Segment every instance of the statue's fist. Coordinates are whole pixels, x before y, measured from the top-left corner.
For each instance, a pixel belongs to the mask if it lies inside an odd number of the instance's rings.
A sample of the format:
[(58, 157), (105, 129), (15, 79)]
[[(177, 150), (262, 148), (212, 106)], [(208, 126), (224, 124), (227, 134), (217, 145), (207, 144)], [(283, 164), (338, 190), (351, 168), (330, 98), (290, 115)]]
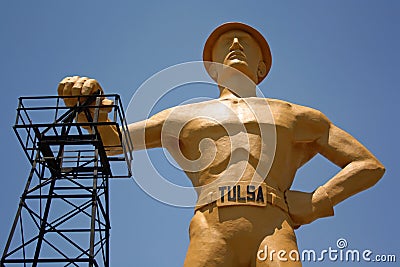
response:
[[(59, 83), (58, 88), (58, 96), (87, 96), (92, 94), (100, 90), (103, 95), (103, 90), (97, 80), (86, 77), (72, 76), (74, 77), (66, 77)], [(73, 106), (77, 104), (78, 98), (65, 98), (64, 101), (67, 106)], [(81, 103), (86, 99), (84, 98), (79, 98)]]
[[(97, 80), (86, 77), (73, 76), (64, 78), (58, 85), (58, 96), (81, 96), (79, 97), (72, 97), (64, 98), (65, 105), (70, 107), (76, 105), (79, 98), (80, 104), (84, 103), (88, 96), (93, 94), (98, 91), (100, 91), (101, 104), (99, 120), (102, 121), (106, 121), (107, 115), (112, 109), (113, 105), (113, 101), (101, 96), (104, 92)], [(78, 122), (86, 122), (86, 117), (82, 112), (78, 117)], [(89, 110), (93, 113), (93, 109)]]

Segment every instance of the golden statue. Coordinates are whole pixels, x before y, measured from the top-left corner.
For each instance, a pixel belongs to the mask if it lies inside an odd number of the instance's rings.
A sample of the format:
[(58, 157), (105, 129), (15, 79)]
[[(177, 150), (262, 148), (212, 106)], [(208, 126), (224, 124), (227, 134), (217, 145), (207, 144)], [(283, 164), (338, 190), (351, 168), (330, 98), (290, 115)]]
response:
[[(270, 49), (264, 37), (255, 29), (242, 23), (234, 22), (221, 25), (212, 32), (205, 44), (203, 58), (208, 73), (219, 85), (220, 94), (219, 99), (169, 108), (145, 120), (128, 125), (135, 150), (162, 147), (167, 149), (180, 165), (187, 165), (186, 159), (197, 168), (185, 171), (195, 187), (205, 187), (197, 193), (199, 198), (190, 226), (190, 241), (184, 265), (188, 267), (281, 266), (301, 266), (301, 262), (285, 254), (285, 260), (272, 259), (260, 260), (257, 252), (267, 247), (271, 250), (298, 251), (294, 229), (320, 218), (334, 215), (333, 207), (347, 198), (374, 185), (384, 174), (385, 168), (369, 151), (352, 136), (336, 126), (318, 110), (274, 99), (256, 97), (256, 86), (267, 76), (272, 63)], [(326, 183), (310, 193), (290, 190), (297, 170), (319, 153), (342, 169)], [(88, 95), (102, 88), (96, 80), (75, 76), (61, 80), (58, 89), (59, 95)], [(109, 145), (120, 143), (113, 127), (103, 126), (99, 129), (104, 143)], [(262, 133), (269, 130), (272, 124), (276, 132), (275, 146), (271, 146), (270, 136)], [(72, 106), (77, 101), (69, 98), (65, 105)], [(99, 117), (105, 121), (109, 118), (104, 111)], [(103, 99), (103, 105), (110, 105), (107, 99)], [(207, 115), (199, 117), (205, 110)], [(271, 165), (265, 169), (266, 161)], [(271, 149), (274, 155), (271, 159)]]

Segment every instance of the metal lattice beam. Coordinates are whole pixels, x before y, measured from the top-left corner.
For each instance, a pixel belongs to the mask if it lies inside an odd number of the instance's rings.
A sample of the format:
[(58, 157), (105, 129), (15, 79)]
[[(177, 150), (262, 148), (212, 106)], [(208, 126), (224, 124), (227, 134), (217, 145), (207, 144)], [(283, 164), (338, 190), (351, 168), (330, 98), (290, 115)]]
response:
[[(131, 176), (130, 166), (132, 145), (129, 138), (121, 102), (118, 95), (106, 95), (114, 101), (112, 113), (113, 120), (105, 122), (98, 122), (98, 114), (102, 107), (100, 97), (95, 95), (87, 99), (84, 104), (70, 108), (60, 105), (62, 97), (20, 97), (14, 129), (28, 159), (32, 166), (19, 206), (11, 231), (0, 262), (1, 266), (58, 266), (109, 266), (109, 238), (110, 230), (109, 207), (109, 178), (126, 178)], [(103, 144), (97, 127), (115, 127), (119, 135), (120, 141), (119, 149), (123, 152), (122, 156), (108, 156), (106, 152), (116, 147), (108, 147)], [(114, 163), (125, 163), (126, 174), (116, 174), (111, 170)], [(80, 123), (74, 120), (81, 111), (85, 114), (88, 122)], [(41, 115), (40, 119), (36, 114), (45, 112), (46, 116)], [(92, 129), (89, 134), (82, 127)]]

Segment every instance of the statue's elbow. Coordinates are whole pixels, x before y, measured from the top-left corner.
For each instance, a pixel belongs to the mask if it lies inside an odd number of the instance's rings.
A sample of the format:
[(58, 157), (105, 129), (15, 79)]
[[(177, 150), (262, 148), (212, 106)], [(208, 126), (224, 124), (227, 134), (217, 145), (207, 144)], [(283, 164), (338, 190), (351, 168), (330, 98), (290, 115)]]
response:
[(386, 169), (382, 163), (378, 162), (377, 167), (376, 165), (376, 169), (378, 180), (381, 179), (386, 171)]
[(371, 173), (370, 178), (371, 176), (372, 184), (372, 185), (376, 184), (383, 176), (386, 170), (383, 164), (377, 160), (373, 160), (375, 161), (369, 163), (368, 169), (370, 169)]

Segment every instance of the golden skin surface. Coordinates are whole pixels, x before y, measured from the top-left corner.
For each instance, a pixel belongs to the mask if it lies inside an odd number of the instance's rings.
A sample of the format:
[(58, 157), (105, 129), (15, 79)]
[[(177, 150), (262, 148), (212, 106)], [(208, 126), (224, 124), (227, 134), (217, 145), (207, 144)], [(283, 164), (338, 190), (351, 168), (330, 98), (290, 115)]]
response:
[[(284, 202), (284, 206), (269, 204), (264, 207), (249, 204), (216, 207), (214, 199), (204, 202), (210, 192), (218, 192), (218, 186), (198, 190), (199, 202), (190, 225), (190, 242), (184, 266), (191, 267), (301, 266), (300, 261), (257, 260), (257, 252), (267, 245), (270, 250), (297, 250), (297, 244), (294, 229), (322, 217), (332, 216), (334, 206), (349, 197), (374, 185), (382, 176), (385, 170), (382, 164), (361, 144), (353, 137), (333, 124), (324, 114), (317, 110), (279, 100), (257, 98), (255, 82), (265, 73), (265, 63), (262, 59), (260, 47), (255, 39), (245, 31), (238, 29), (221, 34), (213, 46), (212, 55), (215, 62), (224, 64), (227, 68), (215, 68), (211, 73), (219, 84), (220, 94), (219, 99), (170, 108), (142, 121), (128, 125), (135, 150), (165, 147), (182, 168), (195, 187), (211, 185), (215, 181), (230, 179), (250, 182), (254, 180), (263, 182), (275, 190)], [(310, 193), (290, 190), (297, 170), (318, 153), (340, 167), (340, 171), (325, 184)], [(88, 95), (101, 88), (96, 80), (74, 76), (65, 78), (58, 86), (59, 95)], [(119, 143), (115, 129), (103, 126), (100, 130), (103, 141), (107, 144)], [(277, 135), (271, 140), (271, 130)], [(107, 99), (103, 99), (103, 104), (108, 105)], [(70, 100), (67, 105), (75, 105)], [(225, 87), (226, 82), (233, 86)], [(102, 119), (107, 120), (103, 113)]]

